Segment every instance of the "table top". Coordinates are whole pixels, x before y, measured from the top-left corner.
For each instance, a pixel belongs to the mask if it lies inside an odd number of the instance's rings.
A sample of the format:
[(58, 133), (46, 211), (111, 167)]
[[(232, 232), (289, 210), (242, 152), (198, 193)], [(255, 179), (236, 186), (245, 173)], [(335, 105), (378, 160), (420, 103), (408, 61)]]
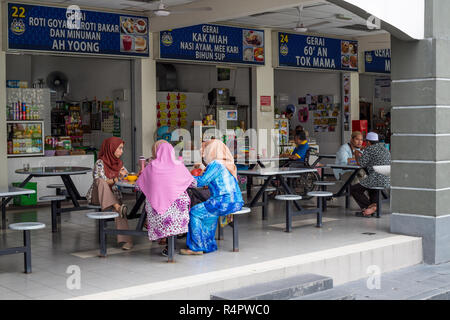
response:
[(15, 187), (8, 187), (7, 189), (5, 188), (0, 188), (0, 197), (7, 197), (21, 195), (25, 195), (37, 193), (36, 192), (35, 190), (26, 189)]
[(312, 155), (320, 158), (326, 158), (335, 159), (336, 157), (336, 155), (334, 154), (315, 154), (317, 155)]
[(114, 185), (124, 188), (130, 188), (134, 189), (136, 187), (136, 183), (131, 183), (127, 181), (119, 181)]
[(283, 175), (300, 174), (312, 172), (317, 172), (317, 169), (299, 168), (263, 168), (265, 169), (242, 170), (238, 170), (238, 174), (241, 175), (266, 176)]
[(69, 166), (65, 167), (33, 167), (28, 170), (20, 169), (16, 170), (15, 173), (20, 174), (24, 174), (36, 176), (51, 176), (72, 175), (85, 174), (93, 170), (92, 168), (84, 167), (80, 167)]
[(289, 158), (259, 158), (257, 159), (235, 159), (235, 163), (240, 164), (244, 164), (262, 162), (273, 162), (289, 160)]
[(357, 165), (342, 165), (334, 164), (330, 164), (325, 167), (331, 168), (338, 169), (357, 170), (362, 169), (362, 167)]

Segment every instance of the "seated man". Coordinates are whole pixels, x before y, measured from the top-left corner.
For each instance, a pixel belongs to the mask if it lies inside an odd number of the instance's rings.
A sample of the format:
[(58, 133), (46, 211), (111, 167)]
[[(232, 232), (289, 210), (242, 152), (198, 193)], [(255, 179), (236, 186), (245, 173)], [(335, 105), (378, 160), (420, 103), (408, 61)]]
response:
[[(355, 151), (360, 151), (363, 143), (363, 137), (362, 133), (358, 131), (354, 131), (351, 136), (350, 142), (341, 146), (336, 155), (336, 159), (335, 164), (340, 165), (347, 165), (356, 164)], [(349, 179), (353, 172), (352, 170), (333, 169), (334, 174), (337, 180), (346, 181)], [(358, 179), (355, 179), (353, 183), (357, 183), (356, 180)]]
[(305, 133), (306, 138), (308, 139), (309, 135), (308, 131), (304, 129), (302, 125), (297, 125), (295, 128), (295, 134), (301, 131), (304, 131)]
[[(390, 165), (390, 153), (384, 146), (378, 142), (378, 134), (372, 132), (368, 133), (366, 138), (368, 145), (363, 154), (358, 151), (355, 152), (357, 163), (367, 169), (368, 175), (366, 178), (362, 179), (360, 183), (352, 186), (351, 189), (351, 194), (359, 205), (362, 211), (355, 215), (368, 217), (373, 216), (376, 212), (377, 208), (378, 194), (378, 190), (372, 190), (372, 188), (377, 187), (390, 188), (390, 178), (374, 171), (373, 167), (381, 165)], [(365, 194), (366, 190), (369, 194), (369, 199)]]
[(292, 160), (297, 160), (303, 162), (305, 161), (306, 155), (309, 148), (309, 146), (308, 142), (306, 138), (306, 135), (304, 131), (297, 131), (295, 135), (294, 140), (297, 147), (293, 150), (292, 154), (288, 157)]

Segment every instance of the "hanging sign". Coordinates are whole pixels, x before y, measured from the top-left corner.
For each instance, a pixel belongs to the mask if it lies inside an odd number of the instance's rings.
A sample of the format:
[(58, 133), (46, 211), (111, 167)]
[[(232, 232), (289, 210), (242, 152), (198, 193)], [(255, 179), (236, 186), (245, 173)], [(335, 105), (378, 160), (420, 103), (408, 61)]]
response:
[(391, 49), (384, 49), (382, 50), (366, 51), (364, 57), (365, 55), (365, 72), (380, 73), (391, 73)]
[(354, 71), (358, 71), (358, 41), (346, 40), (305, 35), (284, 33), (278, 33), (279, 61), (279, 66), (302, 68), (337, 70)]
[(258, 65), (264, 65), (265, 61), (264, 38), (264, 30), (248, 29), (206, 24), (202, 24), (189, 27), (176, 29), (160, 32), (160, 58), (165, 59), (188, 60), (227, 63), (249, 64)]
[(8, 50), (25, 50), (83, 54), (96, 54), (144, 57), (149, 57), (148, 17), (144, 17), (123, 15), (96, 11), (81, 10), (76, 6), (70, 6), (66, 8), (12, 3), (8, 3)]

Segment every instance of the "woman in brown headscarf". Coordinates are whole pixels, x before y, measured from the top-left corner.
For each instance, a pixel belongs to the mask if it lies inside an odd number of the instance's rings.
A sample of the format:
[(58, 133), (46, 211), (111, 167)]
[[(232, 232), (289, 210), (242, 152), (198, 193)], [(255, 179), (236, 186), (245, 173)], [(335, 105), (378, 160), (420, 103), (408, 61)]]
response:
[[(119, 213), (119, 217), (115, 219), (117, 229), (128, 230), (127, 213), (127, 207), (122, 202), (122, 195), (115, 183), (127, 174), (127, 170), (123, 167), (123, 163), (120, 159), (123, 153), (124, 140), (116, 137), (112, 137), (103, 141), (98, 159), (93, 170), (93, 175), (94, 181), (86, 196), (89, 203), (93, 204), (100, 205), (103, 211), (108, 209), (112, 209)], [(131, 236), (119, 235), (117, 237), (118, 243), (124, 243), (122, 249), (127, 250), (131, 249), (133, 245)]]

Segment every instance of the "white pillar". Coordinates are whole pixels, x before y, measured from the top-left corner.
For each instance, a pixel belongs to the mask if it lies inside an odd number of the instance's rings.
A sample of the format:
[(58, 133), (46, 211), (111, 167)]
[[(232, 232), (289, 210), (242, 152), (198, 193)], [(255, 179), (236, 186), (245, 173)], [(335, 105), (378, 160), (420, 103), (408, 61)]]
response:
[[(268, 29), (264, 29), (265, 33), (265, 66), (252, 67), (252, 108), (253, 122), (252, 126), (259, 131), (266, 128), (267, 132), (266, 140), (259, 135), (258, 140), (258, 153), (262, 155), (262, 149), (267, 149), (267, 156), (272, 155), (272, 152), (275, 152), (271, 142), (271, 131), (274, 127), (274, 74), (273, 61), (272, 38), (272, 32)], [(261, 107), (261, 96), (269, 96), (271, 100), (271, 107)]]
[[(134, 69), (135, 77), (135, 86), (136, 130), (137, 160), (140, 155), (143, 155), (147, 158), (151, 157), (151, 149), (154, 142), (154, 138), (157, 127), (156, 110), (156, 61), (154, 58), (154, 52), (151, 52), (151, 57), (149, 58), (136, 60)], [(153, 43), (153, 38), (159, 34), (155, 33), (150, 35), (150, 39), (149, 43)]]
[[(8, 184), (8, 177), (7, 154), (7, 137), (6, 114), (6, 54), (2, 47), (0, 50), (0, 187), (6, 187)], [(0, 16), (3, 16), (3, 12), (4, 6), (0, 6)], [(3, 34), (3, 22), (0, 26), (0, 34)]]

